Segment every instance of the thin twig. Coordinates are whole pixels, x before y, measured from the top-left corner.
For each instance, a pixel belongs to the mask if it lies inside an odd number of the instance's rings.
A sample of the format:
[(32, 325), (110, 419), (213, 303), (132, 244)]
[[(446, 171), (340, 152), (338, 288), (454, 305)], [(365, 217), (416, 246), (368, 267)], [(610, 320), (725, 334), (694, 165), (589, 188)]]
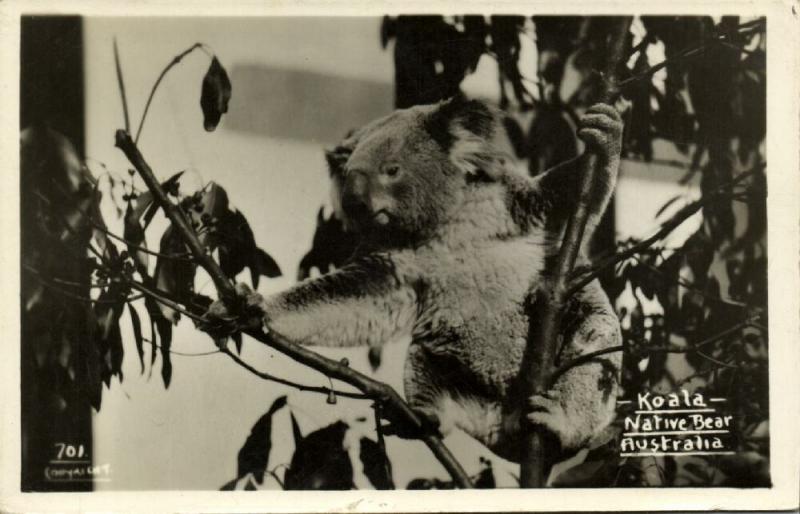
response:
[[(62, 288), (49, 281), (40, 275), (34, 274), (35, 278), (45, 287), (63, 296), (71, 299), (85, 303), (102, 305), (107, 304), (116, 304), (120, 302), (120, 300), (92, 299), (92, 298), (75, 293)], [(125, 302), (138, 300), (145, 295), (135, 295), (125, 298)], [(29, 268), (25, 270), (30, 272)]]
[[(583, 270), (579, 276), (572, 280), (568, 290), (568, 295), (573, 295), (599, 276), (603, 270), (648, 249), (654, 244), (665, 237), (701, 209), (711, 203), (730, 196), (728, 190), (743, 180), (755, 174), (757, 169), (741, 174), (728, 184), (723, 186), (716, 192), (685, 206), (671, 218), (662, 224), (660, 229), (656, 233), (623, 251), (612, 255), (601, 261), (587, 270)], [(763, 168), (767, 163), (763, 163), (757, 168)]]
[(191, 254), (187, 252), (176, 254), (166, 254), (133, 244), (123, 237), (115, 234), (95, 221), (93, 218), (89, 217), (92, 226), (111, 238), (126, 244), (130, 250), (140, 251), (153, 256), (166, 259), (192, 262), (193, 260), (190, 256)]
[(369, 399), (364, 394), (338, 390), (323, 386), (312, 386), (298, 383), (264, 372), (258, 370), (243, 360), (238, 356), (226, 348), (221, 348), (219, 352), (227, 355), (238, 364), (260, 378), (298, 389), (301, 391), (321, 393), (327, 395), (332, 392), (337, 396), (339, 396), (356, 399)]
[(734, 368), (738, 368), (740, 366), (733, 364), (727, 363), (720, 361), (709, 355), (699, 350), (695, 349), (694, 352), (698, 355), (709, 361), (724, 367)]
[(152, 289), (139, 282), (133, 280), (129, 280), (125, 282), (133, 288), (149, 296), (158, 302), (184, 315), (193, 320), (201, 323), (205, 321), (203, 317), (184, 308), (177, 302), (161, 294), (161, 292)]
[[(701, 296), (707, 300), (748, 310), (754, 310), (754, 308), (742, 302), (726, 299), (707, 293), (693, 284), (685, 280), (679, 276), (673, 281), (678, 285), (692, 292)], [(632, 258), (636, 260), (639, 264), (645, 267), (649, 270), (660, 275), (665, 278), (665, 272), (649, 263), (643, 261), (640, 255), (633, 255)]]
[[(684, 50), (673, 56), (650, 67), (646, 70), (636, 75), (630, 77), (618, 83), (617, 87), (621, 91), (632, 84), (650, 77), (662, 69), (666, 67), (689, 58), (698, 56), (707, 51), (712, 44), (720, 44), (724, 46), (731, 47), (744, 53), (750, 53), (749, 51), (741, 47), (732, 44), (726, 41), (728, 34), (721, 34), (703, 42), (698, 46)], [(749, 24), (740, 24), (737, 29), (749, 28)]]
[(79, 288), (104, 288), (109, 286), (112, 282), (96, 283), (81, 283), (76, 281), (66, 280), (55, 277), (47, 277), (44, 273), (32, 266), (26, 263), (22, 263), (23, 268), (31, 273), (47, 279), (48, 280), (56, 284)]
[[(674, 346), (656, 347), (650, 347), (640, 346), (630, 350), (630, 354), (635, 355), (646, 355), (652, 353), (697, 353), (711, 361), (726, 367), (736, 367), (728, 363), (724, 363), (716, 360), (698, 350), (698, 348), (711, 344), (755, 323), (753, 319), (748, 319), (729, 328), (704, 340), (685, 347)], [(571, 368), (591, 361), (598, 357), (612, 353), (626, 350), (625, 345), (617, 345), (577, 356), (561, 365), (554, 371), (551, 380), (551, 386), (562, 375)]]
[[(220, 350), (216, 350), (204, 352), (183, 352), (170, 349), (168, 352), (174, 355), (189, 357), (196, 357), (207, 356), (217, 354), (222, 352)], [(162, 350), (162, 346), (158, 344), (147, 338), (142, 337), (142, 341), (143, 341), (153, 346), (158, 350)]]
[[(141, 134), (148, 111), (154, 96), (161, 82), (166, 74), (186, 56), (197, 48), (201, 48), (203, 47), (202, 43), (196, 43), (173, 58), (161, 72), (154, 84), (149, 95), (134, 139), (134, 143), (138, 143), (139, 138)], [(126, 132), (130, 132), (129, 131), (126, 127)]]

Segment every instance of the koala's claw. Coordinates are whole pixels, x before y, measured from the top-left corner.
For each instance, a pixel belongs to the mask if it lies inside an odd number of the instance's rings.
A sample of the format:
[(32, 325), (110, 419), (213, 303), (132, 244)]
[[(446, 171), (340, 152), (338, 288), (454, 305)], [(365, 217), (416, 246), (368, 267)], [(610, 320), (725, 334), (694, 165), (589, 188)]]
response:
[(595, 104), (587, 110), (580, 120), (577, 134), (587, 145), (599, 150), (607, 156), (617, 155), (621, 149), (620, 144), (623, 128), (622, 118), (615, 107), (605, 104)]
[(210, 305), (200, 325), (202, 330), (206, 331), (216, 340), (218, 345), (223, 346), (228, 337), (245, 329), (256, 329), (263, 326), (264, 314), (262, 307), (263, 297), (245, 284), (239, 282), (235, 287), (236, 296), (234, 300), (230, 301), (217, 300)]
[(561, 403), (561, 392), (553, 389), (541, 395), (535, 394), (528, 399), (528, 406), (530, 410), (526, 415), (528, 422), (535, 426), (542, 427), (556, 436), (563, 444), (565, 441), (566, 432), (570, 425), (565, 410)]

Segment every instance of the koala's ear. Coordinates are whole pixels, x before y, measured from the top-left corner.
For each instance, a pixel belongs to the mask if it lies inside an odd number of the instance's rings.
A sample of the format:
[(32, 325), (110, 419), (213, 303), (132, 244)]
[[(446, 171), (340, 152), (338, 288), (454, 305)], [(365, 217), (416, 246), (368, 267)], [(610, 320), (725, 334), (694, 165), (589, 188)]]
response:
[(484, 177), (487, 167), (492, 165), (495, 155), (492, 141), (497, 127), (496, 116), (490, 107), (478, 100), (468, 100), (460, 95), (443, 102), (430, 113), (425, 121), (425, 128), (431, 136), (445, 151), (449, 152), (452, 162), (469, 176), (476, 178)]
[(330, 150), (325, 150), (325, 155), (331, 177), (340, 177), (344, 175), (344, 166), (358, 143), (360, 135), (360, 130), (353, 129), (348, 132), (343, 140), (334, 148)]
[(330, 177), (340, 177), (344, 175), (344, 167), (352, 152), (352, 150), (341, 146), (338, 146), (330, 150), (325, 150), (325, 156), (329, 169)]

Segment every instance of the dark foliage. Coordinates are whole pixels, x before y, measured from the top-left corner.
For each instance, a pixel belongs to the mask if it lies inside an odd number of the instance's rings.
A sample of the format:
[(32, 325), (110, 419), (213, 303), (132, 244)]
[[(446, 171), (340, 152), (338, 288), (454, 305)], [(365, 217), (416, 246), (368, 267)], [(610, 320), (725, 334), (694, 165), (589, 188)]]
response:
[[(610, 297), (618, 302), (634, 291), (635, 305), (620, 306), (626, 350), (622, 385), (625, 391), (644, 391), (659, 387), (669, 390), (684, 387), (729, 399), (730, 413), (736, 413), (737, 454), (720, 459), (704, 458), (619, 459), (617, 439), (591, 452), (585, 462), (557, 477), (554, 486), (717, 485), (755, 486), (768, 484), (768, 413), (766, 307), (765, 178), (760, 147), (765, 135), (765, 20), (740, 23), (737, 17), (724, 17), (717, 25), (709, 17), (643, 17), (645, 36), (635, 44), (628, 42), (632, 66), (620, 70), (622, 96), (631, 102), (624, 138), (623, 155), (652, 162), (654, 138), (670, 140), (680, 153), (693, 153), (686, 179), (699, 170), (702, 196), (709, 197), (743, 171), (754, 170), (753, 176), (735, 188), (733, 195), (704, 207), (702, 227), (679, 248), (665, 249), (658, 245), (619, 264), (607, 284)], [(517, 157), (527, 158), (531, 175), (576, 155), (575, 116), (587, 107), (600, 78), (594, 72), (605, 55), (608, 18), (533, 17), (538, 53), (538, 96), (528, 97), (518, 70), (518, 51), (524, 20), (512, 16), (484, 20), (489, 26), (485, 51), (499, 60), (501, 89), (500, 106), (510, 112), (505, 125)], [(400, 80), (396, 84), (404, 106), (445, 99), (444, 91), (459, 92), (456, 85), (429, 77), (424, 93)], [(528, 109), (532, 103), (534, 113), (523, 144), (513, 111)], [(656, 43), (664, 44), (667, 66), (648, 61), (647, 48)], [(402, 52), (395, 52), (396, 69), (413, 69), (420, 64)], [(566, 70), (580, 80), (569, 97), (561, 97)], [(438, 488), (452, 485), (420, 478), (409, 484), (409, 488)], [(676, 346), (685, 363), (678, 366), (663, 348)], [(404, 49), (416, 28), (393, 35)], [(650, 77), (661, 68), (667, 72), (662, 91)], [(656, 301), (663, 311), (649, 314), (642, 301)], [(513, 110), (504, 86), (510, 80), (516, 104)], [(684, 198), (677, 197), (662, 208), (661, 217)], [(762, 444), (752, 443), (752, 432), (760, 433)], [(459, 17), (444, 31), (459, 30)], [(639, 242), (620, 241), (618, 251)]]
[[(295, 438), (296, 449), (284, 478), (284, 489), (289, 490), (348, 490), (354, 488), (353, 464), (345, 447), (345, 436), (350, 427), (343, 422), (338, 422), (313, 432), (304, 437)], [(389, 463), (385, 454), (378, 444), (371, 440), (363, 437), (360, 440), (360, 458), (364, 473), (372, 486), (378, 489), (393, 489)]]
[(272, 425), (272, 418), (276, 412), (287, 405), (287, 396), (281, 396), (275, 400), (267, 412), (254, 424), (248, 437), (238, 454), (237, 479), (241, 479), (249, 473), (253, 475), (258, 484), (262, 484), (269, 459), (271, 449)]
[(357, 238), (344, 231), (342, 222), (333, 214), (326, 218), (324, 214), (324, 209), (320, 208), (317, 217), (317, 227), (315, 232), (311, 249), (304, 255), (299, 264), (297, 276), (299, 281), (309, 277), (313, 268), (322, 273), (326, 273), (332, 269), (342, 266), (353, 254), (358, 244)]
[[(161, 375), (166, 387), (173, 377), (170, 355), (173, 326), (180, 319), (175, 304), (206, 309), (212, 300), (193, 290), (197, 266), (175, 228), (170, 225), (161, 236), (158, 253), (147, 248), (145, 234), (159, 208), (150, 191), (138, 191), (132, 181), (119, 179), (104, 167), (103, 177), (94, 178), (68, 140), (53, 130), (39, 124), (24, 131), (22, 139), (22, 240), (24, 316), (31, 318), (28, 326), (49, 331), (47, 339), (26, 333), (22, 342), (37, 341), (36, 358), (40, 363), (53, 362), (82, 390), (94, 409), (100, 409), (102, 385), (110, 386), (112, 376), (122, 380), (123, 347), (119, 323), (127, 304), (141, 370), (145, 371), (144, 342), (151, 344), (151, 370), (159, 352), (162, 358)], [(209, 253), (217, 251), (222, 269), (232, 279), (246, 267), (250, 269), (252, 286), (257, 287), (260, 276), (277, 277), (281, 272), (276, 262), (256, 244), (253, 232), (242, 212), (230, 208), (225, 190), (213, 182), (193, 194), (183, 195), (180, 180), (184, 172), (178, 172), (162, 183), (162, 188), (177, 201), (183, 216), (191, 224)], [(227, 109), (232, 84), (215, 56), (203, 81), (201, 102), (206, 130), (213, 130)], [(123, 235), (114, 235), (108, 230), (98, 208), (101, 197), (98, 187), (100, 178), (106, 178), (112, 187), (122, 182), (124, 210), (112, 196), (123, 223)], [(134, 289), (147, 292), (143, 301), (150, 331), (147, 339), (140, 313), (134, 305)], [(179, 55), (166, 67), (161, 77), (190, 52), (203, 46), (198, 43)], [(241, 350), (241, 335), (234, 335), (237, 350)], [(150, 272), (150, 256), (156, 255), (154, 272)], [(114, 242), (124, 243), (121, 251)], [(73, 324), (67, 320), (83, 320)]]

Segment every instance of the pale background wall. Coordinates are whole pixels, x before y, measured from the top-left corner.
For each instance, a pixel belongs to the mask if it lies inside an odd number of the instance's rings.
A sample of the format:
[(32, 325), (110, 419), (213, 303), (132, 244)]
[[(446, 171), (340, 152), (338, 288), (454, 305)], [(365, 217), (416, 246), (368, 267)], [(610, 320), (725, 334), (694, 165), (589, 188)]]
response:
[[(134, 128), (154, 79), (172, 57), (198, 40), (210, 45), (230, 74), (234, 89), (229, 112), (215, 133), (204, 132), (199, 102), (201, 80), (209, 61), (202, 52), (194, 52), (167, 76), (153, 103), (139, 147), (160, 178), (189, 167), (189, 179), (219, 182), (250, 222), (258, 243), (277, 260), (285, 274), (280, 280), (263, 280), (260, 290), (265, 294), (286, 288), (293, 282), (299, 260), (310, 247), (317, 209), (329, 196), (322, 148), (335, 142), (347, 130), (390, 111), (393, 100), (392, 52), (379, 48), (379, 18), (302, 18), (275, 19), (243, 18), (188, 19), (86, 18), (87, 155), (124, 175), (128, 167), (123, 155), (113, 147), (113, 133), (124, 124), (113, 64), (112, 39), (117, 37)], [(344, 414), (349, 418), (371, 413), (365, 401), (328, 406), (323, 397), (297, 393), (255, 377), (222, 355), (173, 356), (174, 373), (171, 388), (165, 391), (159, 375), (160, 358), (151, 377), (141, 376), (126, 313), (122, 320), (126, 354), (123, 383), (104, 391), (102, 409), (94, 418), (94, 464), (111, 463), (111, 482), (97, 484), (103, 489), (216, 489), (235, 476), (237, 452), (253, 424), (278, 395), (288, 393), (306, 431), (322, 426)], [(618, 231), (622, 236), (639, 235), (653, 227), (655, 210), (683, 188), (674, 185), (681, 173), (674, 169), (626, 163), (617, 196)], [(418, 476), (446, 476), (421, 443), (388, 439), (398, 487)], [(254, 342), (245, 340), (243, 358), (264, 370), (310, 384), (327, 384), (327, 380)], [(212, 341), (184, 320), (175, 330), (173, 351), (204, 352), (215, 350)], [(388, 347), (377, 377), (399, 388), (405, 345), (401, 342)], [(467, 80), (468, 93), (494, 96), (496, 77), (492, 60), (483, 59), (479, 73)], [(469, 469), (477, 462), (476, 451), (489, 455), (462, 435), (446, 441)], [(273, 446), (272, 464), (288, 462), (292, 449), (286, 416), (279, 417), (276, 432), (285, 443)], [(365, 349), (324, 352), (335, 357), (347, 356), (355, 369), (368, 370)], [(206, 277), (199, 276), (196, 285), (207, 295), (214, 291)], [(164, 227), (164, 219), (156, 219), (149, 244), (157, 247), (158, 227)], [(674, 158), (665, 146), (658, 157)], [(110, 228), (121, 234), (120, 224)]]

